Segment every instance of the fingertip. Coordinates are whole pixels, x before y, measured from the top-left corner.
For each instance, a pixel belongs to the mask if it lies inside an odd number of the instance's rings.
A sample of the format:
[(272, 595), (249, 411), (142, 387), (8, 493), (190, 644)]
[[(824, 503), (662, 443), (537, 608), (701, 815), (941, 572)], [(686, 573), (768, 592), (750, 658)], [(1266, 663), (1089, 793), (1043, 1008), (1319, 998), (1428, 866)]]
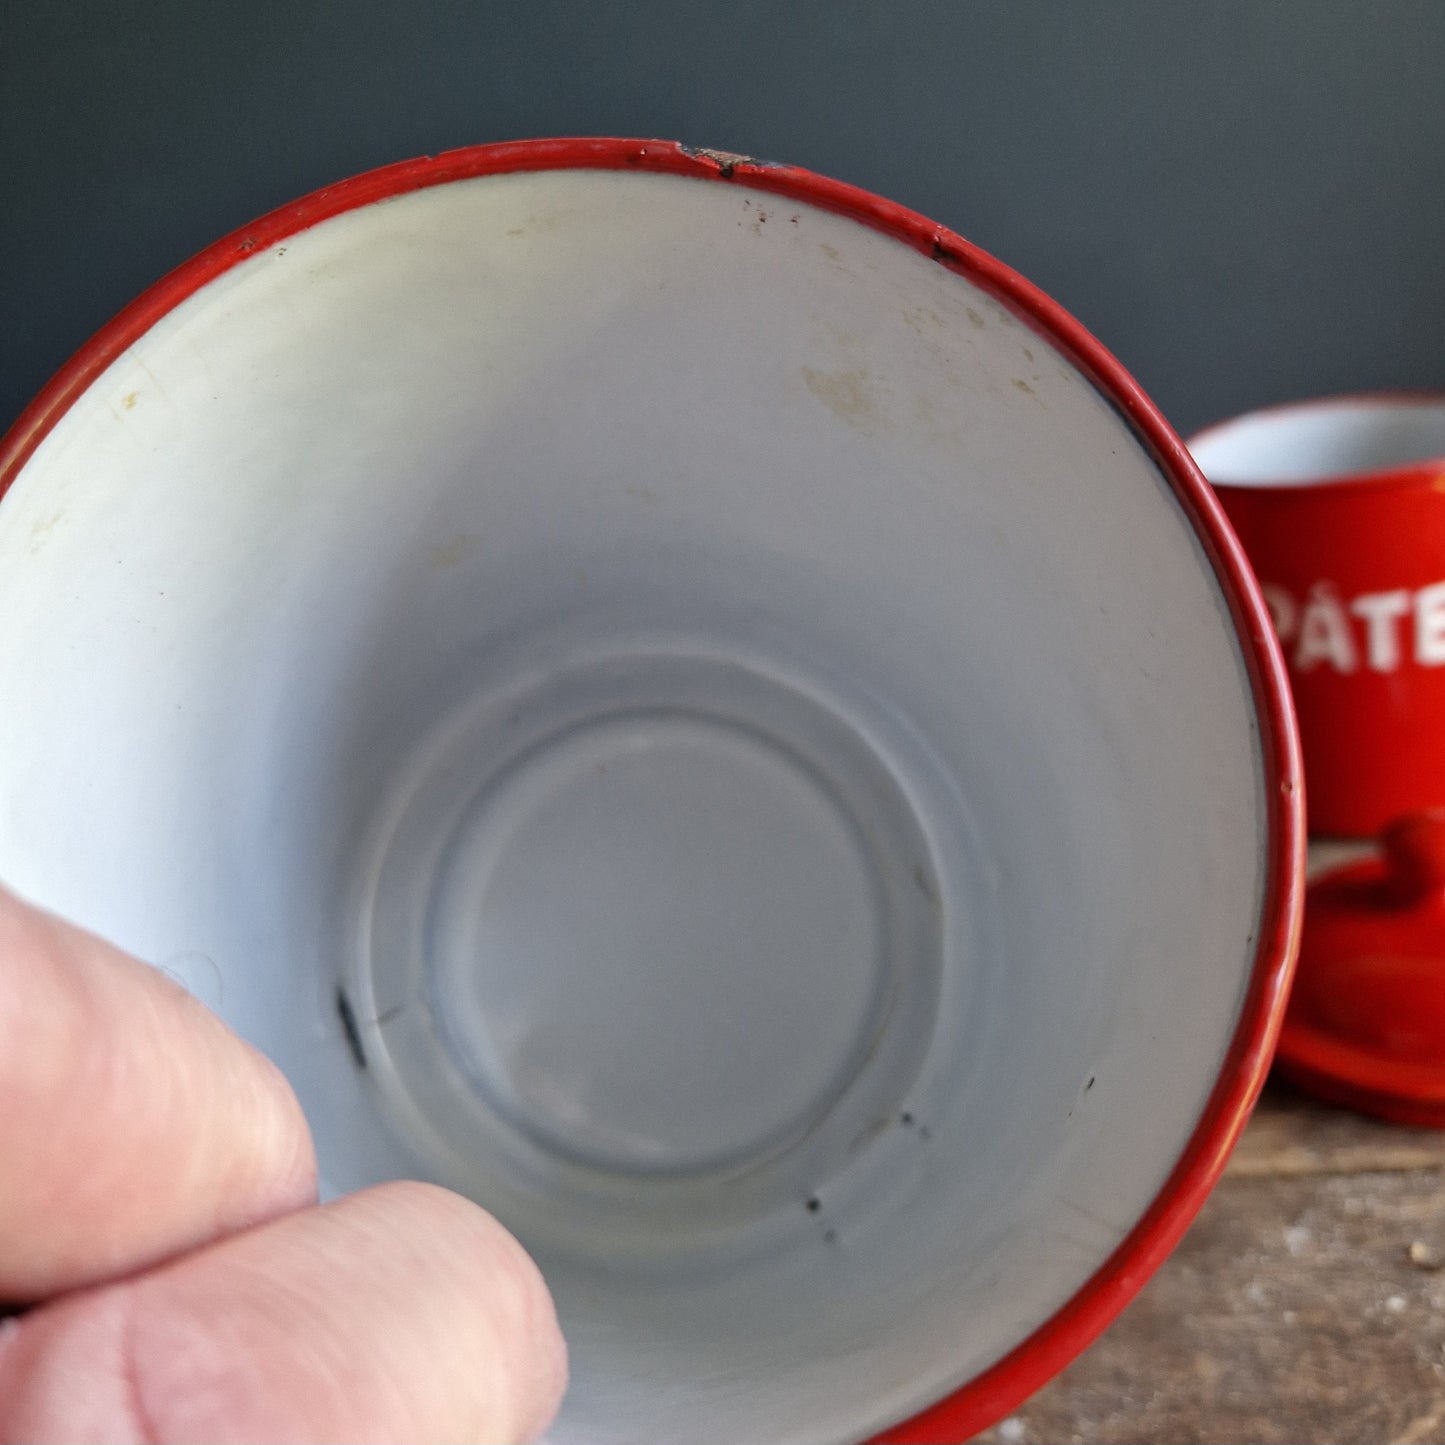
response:
[(394, 1181), (367, 1188), (343, 1203), (377, 1210), (399, 1229), (413, 1230), (417, 1238), (450, 1240), (457, 1275), (472, 1282), (475, 1312), (490, 1325), (499, 1378), (511, 1394), (507, 1409), (497, 1412), (512, 1422), (505, 1438), (519, 1442), (538, 1440), (557, 1416), (569, 1379), (568, 1350), (551, 1292), (537, 1263), (515, 1236), (490, 1213), (466, 1197), (439, 1186), (418, 1181)]
[(519, 1440), (535, 1441), (541, 1438), (557, 1417), (564, 1399), (569, 1381), (569, 1353), (550, 1291), (544, 1283), (529, 1327), (531, 1374), (519, 1403)]
[(484, 1223), (495, 1275), (508, 1278), (513, 1294), (510, 1316), (513, 1337), (499, 1346), (508, 1350), (511, 1360), (510, 1378), (514, 1389), (513, 1412), (517, 1441), (535, 1441), (554, 1421), (563, 1400), (569, 1377), (568, 1351), (556, 1310), (554, 1299), (538, 1264), (515, 1237), (492, 1216), (475, 1205), (469, 1205)]
[(538, 1438), (556, 1414), (566, 1379), (566, 1353), (548, 1291), (532, 1259), (496, 1220), (459, 1197), (428, 1185), (383, 1185), (222, 1240), (132, 1279), (79, 1292), (27, 1314), (9, 1346), (0, 1337), (0, 1439), (260, 1442), (347, 1440), (524, 1442)]
[[(271, 1059), (248, 1045), (244, 1045), (251, 1053), (258, 1085), (268, 1096), (269, 1137), (257, 1151), (255, 1165), (254, 1205), (246, 1224), (260, 1223), (317, 1203), (319, 1188), (319, 1174), (314, 1142), (301, 1104), (287, 1077)], [(222, 1221), (225, 1229), (238, 1227), (235, 1221)]]
[(279, 1069), (173, 980), (106, 941), (0, 888), (0, 1158), (24, 1159), (26, 1168), (0, 1172), (0, 1297), (24, 1303), (116, 1277), (315, 1202), (315, 1152), (301, 1106)]

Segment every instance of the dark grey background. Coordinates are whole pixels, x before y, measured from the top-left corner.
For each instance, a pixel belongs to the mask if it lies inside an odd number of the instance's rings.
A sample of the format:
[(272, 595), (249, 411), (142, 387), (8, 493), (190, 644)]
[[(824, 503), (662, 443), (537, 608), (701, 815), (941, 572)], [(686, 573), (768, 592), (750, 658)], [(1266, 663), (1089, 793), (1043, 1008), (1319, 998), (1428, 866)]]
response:
[(1445, 386), (1445, 10), (1442, 0), (952, 0), (598, 4), (581, 0), (255, 0), (237, 7), (182, 0), (139, 3), (0, 0), (0, 426), (7, 424), (65, 357), (139, 290), (219, 235), (308, 190), (378, 164), (473, 142), (546, 134), (647, 134), (795, 162), (898, 199), (957, 229), (1051, 292), (1117, 353), (1181, 431), (1255, 404), (1344, 389)]

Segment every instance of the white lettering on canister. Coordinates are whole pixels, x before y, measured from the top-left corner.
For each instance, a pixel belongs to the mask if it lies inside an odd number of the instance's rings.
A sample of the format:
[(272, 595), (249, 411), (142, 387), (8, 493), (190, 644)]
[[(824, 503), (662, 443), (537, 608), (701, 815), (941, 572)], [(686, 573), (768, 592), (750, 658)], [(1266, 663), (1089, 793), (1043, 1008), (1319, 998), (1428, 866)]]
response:
[(1427, 666), (1445, 663), (1445, 583), (1438, 583), (1419, 590), (1415, 595), (1415, 654), (1417, 662)]
[(1296, 672), (1306, 672), (1322, 664), (1345, 676), (1358, 670), (1362, 658), (1371, 672), (1396, 672), (1407, 660), (1405, 630), (1413, 632), (1411, 658), (1415, 664), (1427, 667), (1445, 666), (1445, 580), (1414, 590), (1400, 588), (1363, 593), (1344, 602), (1335, 583), (1324, 578), (1312, 584), (1302, 604), (1285, 588), (1272, 582), (1260, 585), (1275, 630)]
[(1332, 584), (1325, 582), (1318, 582), (1312, 586), (1302, 612), (1294, 661), (1297, 670), (1306, 671), (1320, 662), (1328, 662), (1340, 673), (1351, 673), (1357, 668), (1357, 653), (1347, 614)]
[(1411, 594), (1403, 589), (1393, 591), (1365, 594), (1356, 598), (1350, 605), (1350, 612), (1366, 621), (1366, 658), (1371, 669), (1383, 672), (1393, 670), (1399, 666), (1400, 654), (1396, 624), (1398, 619), (1409, 614), (1411, 607)]
[(1294, 636), (1298, 623), (1298, 608), (1293, 598), (1285, 589), (1274, 584), (1261, 583), (1261, 591), (1269, 611), (1274, 628), (1282, 644), (1287, 644)]

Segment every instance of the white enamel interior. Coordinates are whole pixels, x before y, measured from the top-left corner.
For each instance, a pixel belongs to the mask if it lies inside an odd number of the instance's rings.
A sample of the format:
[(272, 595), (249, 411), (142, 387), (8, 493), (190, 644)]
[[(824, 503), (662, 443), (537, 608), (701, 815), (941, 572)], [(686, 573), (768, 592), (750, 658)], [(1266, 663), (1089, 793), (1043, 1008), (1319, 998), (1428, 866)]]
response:
[(1219, 485), (1301, 485), (1352, 480), (1367, 474), (1445, 458), (1445, 398), (1381, 395), (1326, 400), (1264, 410), (1212, 427), (1192, 440), (1189, 447), (1202, 472)]
[(810, 206), (707, 180), (580, 171), (477, 178), (349, 212), (251, 257), (182, 303), (109, 368), (51, 432), (0, 505), (0, 879), (172, 971), (282, 1064), (308, 1109), (329, 1191), (414, 1174), (458, 1186), (494, 1210), (541, 1259), (571, 1341), (574, 1378), (556, 1441), (856, 1440), (957, 1388), (1037, 1328), (1095, 1272), (1162, 1188), (1214, 1086), (1242, 1005), (1262, 906), (1265, 803), (1252, 695), (1222, 592), (1170, 487), (1118, 413), (1058, 351), (979, 289), (896, 240)]

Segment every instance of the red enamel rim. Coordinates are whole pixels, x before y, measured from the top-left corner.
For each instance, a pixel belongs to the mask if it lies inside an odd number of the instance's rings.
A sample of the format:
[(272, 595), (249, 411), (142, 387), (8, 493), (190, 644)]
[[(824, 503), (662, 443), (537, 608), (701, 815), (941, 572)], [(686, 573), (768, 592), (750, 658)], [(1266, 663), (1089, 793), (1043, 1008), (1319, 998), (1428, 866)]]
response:
[(397, 164), (330, 186), (269, 214), (209, 247), (150, 288), (80, 349), (0, 440), (0, 498), (48, 432), (110, 363), (169, 311), (250, 255), (332, 216), (411, 191), (491, 174), (566, 169), (639, 170), (671, 174), (778, 194), (842, 215), (893, 237), (985, 289), (1068, 357), (1116, 408), (1161, 467), (1211, 563), (1237, 629), (1257, 711), (1268, 812), (1267, 873), (1256, 956), (1238, 1024), (1217, 1083), (1190, 1139), (1162, 1189), (1124, 1241), (1070, 1300), (1023, 1342), (957, 1391), (879, 1437), (897, 1445), (962, 1440), (993, 1424), (1076, 1357), (1113, 1320), (1177, 1243), (1218, 1177), (1262, 1086), (1274, 1050), (1298, 945), (1305, 841), (1301, 756), (1282, 658), (1259, 590), (1219, 504), (1178, 437), (1120, 364), (1066, 311), (1014, 272), (955, 234), (903, 207), (801, 169), (667, 142), (593, 138), (536, 140), (467, 148)]
[[(1445, 454), (1425, 455), (1407, 462), (1359, 471), (1324, 473), (1309, 481), (1280, 484), (1263, 476), (1220, 481), (1217, 485), (1228, 489), (1262, 493), (1300, 493), (1311, 487), (1327, 487), (1331, 490), (1413, 485), (1432, 490), (1445, 474)], [(1284, 419), (1314, 412), (1328, 412), (1343, 408), (1358, 409), (1369, 407), (1445, 407), (1445, 392), (1426, 390), (1398, 390), (1335, 395), (1280, 403), (1212, 423), (1190, 435), (1186, 444), (1192, 452), (1237, 425), (1272, 418)]]

